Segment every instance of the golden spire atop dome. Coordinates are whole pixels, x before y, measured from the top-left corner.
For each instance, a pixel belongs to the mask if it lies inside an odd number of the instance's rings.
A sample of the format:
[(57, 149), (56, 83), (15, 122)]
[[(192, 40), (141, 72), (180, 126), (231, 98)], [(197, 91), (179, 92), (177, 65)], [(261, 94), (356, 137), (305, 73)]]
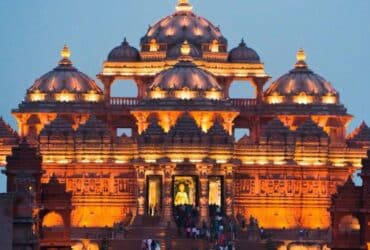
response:
[(60, 53), (62, 58), (65, 59), (69, 59), (71, 55), (71, 52), (67, 44), (66, 43), (61, 51), (61, 53)]
[(306, 54), (303, 48), (300, 48), (297, 53), (296, 55), (297, 61), (305, 61), (306, 59)]
[(60, 54), (62, 58), (59, 62), (59, 65), (69, 66), (73, 64), (72, 63), (69, 58), (70, 58), (71, 54), (71, 52), (68, 46), (67, 45), (66, 43), (63, 48), (60, 53)]
[(307, 57), (305, 52), (303, 48), (300, 48), (297, 53), (296, 56), (297, 61), (295, 65), (296, 68), (305, 68), (307, 67), (306, 60)]
[(189, 0), (178, 0), (178, 3), (176, 7), (176, 11), (192, 11), (193, 7), (189, 2)]

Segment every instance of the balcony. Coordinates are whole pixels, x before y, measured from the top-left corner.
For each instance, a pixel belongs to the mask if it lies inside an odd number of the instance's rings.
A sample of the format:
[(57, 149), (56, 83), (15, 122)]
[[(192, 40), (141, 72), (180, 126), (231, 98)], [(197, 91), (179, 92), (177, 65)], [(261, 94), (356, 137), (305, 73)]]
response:
[(255, 99), (250, 99), (238, 98), (234, 98), (229, 100), (231, 101), (231, 102), (234, 107), (239, 108), (252, 107), (257, 105), (257, 100)]
[(110, 100), (110, 105), (116, 107), (132, 107), (138, 105), (139, 101), (139, 99), (135, 97), (111, 97)]
[[(128, 107), (133, 107), (139, 104), (139, 98), (133, 97), (111, 97), (110, 100), (110, 106), (115, 107), (127, 108)], [(257, 101), (258, 100), (254, 99), (232, 98), (234, 99), (230, 99), (231, 102), (234, 107), (237, 108), (241, 109), (249, 107), (253, 107), (257, 105)]]

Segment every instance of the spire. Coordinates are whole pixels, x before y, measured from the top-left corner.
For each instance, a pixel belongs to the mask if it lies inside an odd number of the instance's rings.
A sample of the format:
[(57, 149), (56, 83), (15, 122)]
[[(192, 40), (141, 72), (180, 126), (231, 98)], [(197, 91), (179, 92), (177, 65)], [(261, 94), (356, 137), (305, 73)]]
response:
[(129, 45), (128, 41), (127, 40), (125, 36), (124, 39), (122, 43), (122, 45)]
[(60, 53), (60, 54), (62, 58), (59, 63), (61, 65), (72, 65), (72, 63), (69, 58), (70, 58), (71, 54), (71, 52), (67, 44), (65, 44), (63, 48)]
[(300, 48), (297, 53), (296, 56), (297, 61), (295, 65), (296, 68), (307, 68), (307, 65), (305, 61), (306, 61), (306, 54), (304, 50), (305, 49)]
[(246, 47), (246, 44), (244, 39), (242, 37), (242, 39), (239, 45), (241, 47)]
[(63, 59), (69, 59), (71, 55), (71, 52), (67, 44), (66, 43), (61, 51), (61, 55)]
[(176, 11), (184, 11), (189, 12), (187, 11), (192, 11), (193, 7), (189, 2), (188, 0), (178, 0), (178, 3), (176, 7)]

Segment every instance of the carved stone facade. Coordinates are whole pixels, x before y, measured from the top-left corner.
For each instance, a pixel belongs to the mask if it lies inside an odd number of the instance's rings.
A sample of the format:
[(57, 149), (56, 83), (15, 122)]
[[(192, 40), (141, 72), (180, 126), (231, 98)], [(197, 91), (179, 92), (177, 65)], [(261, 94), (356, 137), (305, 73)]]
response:
[[(104, 86), (103, 90), (90, 78), (73, 67), (68, 47), (63, 47), (61, 60), (56, 68), (37, 80), (27, 93), (25, 99), (12, 113), (17, 120), (19, 135), (38, 150), (42, 158), (39, 176), (43, 191), (37, 186), (34, 212), (40, 217), (40, 230), (58, 232), (65, 237), (69, 235), (78, 242), (65, 241), (66, 245), (85, 246), (93, 242), (87, 235), (97, 235), (96, 231), (115, 228), (117, 224), (138, 225), (150, 216), (160, 218), (160, 225), (172, 225), (176, 199), (199, 210), (200, 222), (209, 220), (210, 205), (217, 205), (229, 217), (242, 218), (255, 217), (264, 228), (280, 229), (285, 228), (327, 229), (330, 225), (329, 212), (331, 197), (356, 169), (360, 168), (370, 142), (367, 125), (363, 125), (348, 137), (345, 132), (351, 117), (339, 99), (339, 95), (329, 82), (309, 69), (304, 51), (298, 50), (297, 62), (290, 72), (274, 81), (264, 92), (264, 86), (270, 80), (257, 53), (243, 42), (238, 47), (228, 51), (228, 43), (218, 28), (205, 19), (194, 14), (190, 2), (181, 0), (177, 6), (176, 12), (153, 25), (141, 40), (141, 50), (135, 49), (125, 41), (111, 51), (98, 76)], [(4, 158), (17, 143), (18, 136), (0, 120), (0, 156)], [(112, 97), (111, 86), (121, 79), (133, 80), (138, 88), (138, 97)], [(248, 81), (256, 91), (253, 99), (230, 98), (229, 91), (234, 81)], [(18, 179), (9, 172), (12, 166), (8, 161), (8, 191), (13, 192)], [(53, 185), (58, 186), (54, 198), (40, 199)], [(237, 141), (237, 129), (246, 129), (250, 132)], [(123, 129), (132, 133), (119, 135)], [(40, 239), (46, 245), (52, 242)]]
[(348, 249), (368, 249), (370, 240), (369, 224), (370, 222), (370, 206), (369, 202), (370, 196), (370, 151), (368, 151), (367, 158), (362, 161), (363, 166), (361, 175), (363, 182), (362, 186), (356, 186), (350, 178), (348, 180), (345, 184), (339, 187), (337, 192), (332, 197), (332, 204), (330, 209), (331, 217), (331, 232), (332, 236), (331, 249), (335, 250)]

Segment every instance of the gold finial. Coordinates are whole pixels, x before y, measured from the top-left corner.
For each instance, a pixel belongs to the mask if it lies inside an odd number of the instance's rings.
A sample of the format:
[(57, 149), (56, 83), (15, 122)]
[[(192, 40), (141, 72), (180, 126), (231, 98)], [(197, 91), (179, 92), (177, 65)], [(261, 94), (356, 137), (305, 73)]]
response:
[(178, 3), (176, 7), (176, 11), (192, 11), (193, 7), (192, 6), (189, 2), (189, 0), (178, 0)]
[(61, 57), (64, 59), (69, 59), (71, 55), (71, 52), (68, 46), (67, 47), (66, 43), (61, 51)]
[(300, 48), (297, 53), (296, 55), (297, 61), (305, 61), (306, 59), (306, 54), (304, 50), (305, 49)]
[(302, 49), (299, 49), (296, 55), (297, 63), (296, 61), (295, 67), (298, 68), (306, 68), (309, 66), (306, 63), (306, 55), (305, 51), (301, 48)]
[(188, 56), (190, 53), (191, 49), (189, 44), (187, 40), (185, 40), (181, 46), (181, 54), (184, 56)]

